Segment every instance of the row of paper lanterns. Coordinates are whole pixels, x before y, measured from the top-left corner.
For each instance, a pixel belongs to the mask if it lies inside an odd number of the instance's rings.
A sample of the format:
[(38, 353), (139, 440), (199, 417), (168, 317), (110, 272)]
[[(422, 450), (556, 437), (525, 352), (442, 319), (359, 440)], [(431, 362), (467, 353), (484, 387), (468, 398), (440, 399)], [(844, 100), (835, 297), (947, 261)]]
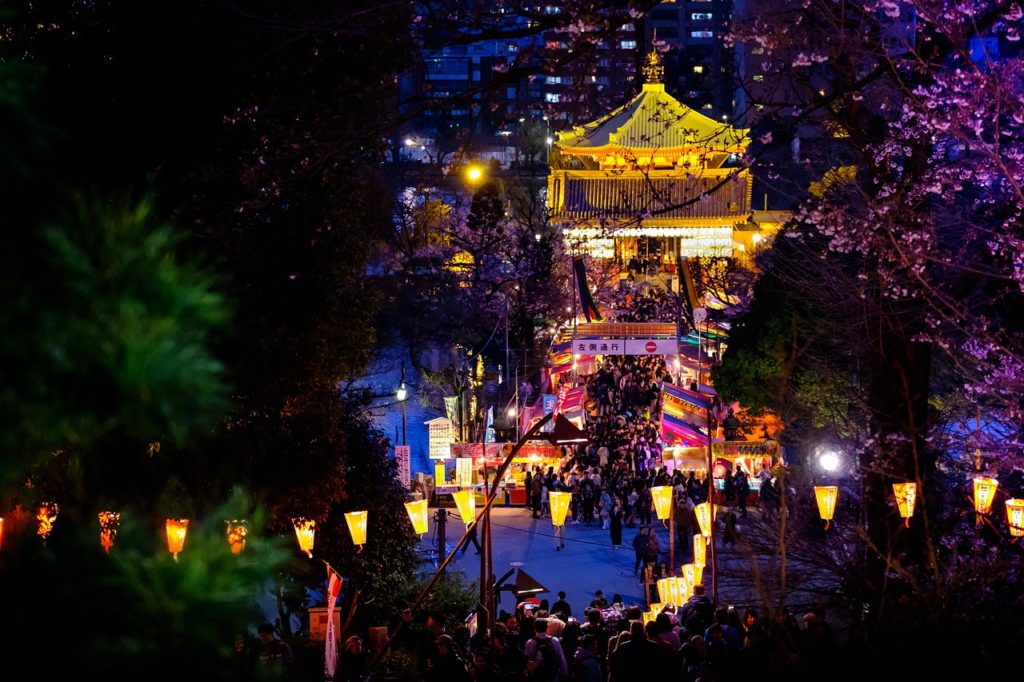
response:
[[(998, 488), (998, 481), (990, 477), (975, 477), (973, 481), (973, 501), (978, 524), (981, 518), (989, 513)], [(908, 527), (914, 512), (918, 484), (911, 482), (893, 483), (894, 494), (899, 512)], [(838, 486), (815, 486), (815, 494), (820, 516), (826, 523), (826, 531), (833, 518), (838, 494)], [(1024, 499), (1009, 498), (1004, 504), (1010, 533), (1012, 537), (1024, 537)]]
[[(164, 521), (168, 550), (177, 559), (184, 546), (190, 520), (186, 518), (169, 518)], [(100, 511), (98, 515), (101, 545), (108, 554), (113, 546), (119, 529), (120, 513), (112, 511)], [(36, 511), (37, 534), (45, 541), (52, 531), (59, 514), (59, 505), (54, 502), (42, 502)], [(353, 543), (361, 550), (366, 541), (368, 511), (353, 511), (344, 514)], [(225, 520), (227, 541), (232, 553), (239, 554), (244, 550), (248, 529), (247, 520)], [(312, 557), (316, 524), (314, 520), (299, 517), (292, 519), (300, 549)], [(428, 521), (427, 499), (404, 503), (416, 534), (427, 533)], [(0, 516), (0, 549), (2, 545), (4, 519)]]

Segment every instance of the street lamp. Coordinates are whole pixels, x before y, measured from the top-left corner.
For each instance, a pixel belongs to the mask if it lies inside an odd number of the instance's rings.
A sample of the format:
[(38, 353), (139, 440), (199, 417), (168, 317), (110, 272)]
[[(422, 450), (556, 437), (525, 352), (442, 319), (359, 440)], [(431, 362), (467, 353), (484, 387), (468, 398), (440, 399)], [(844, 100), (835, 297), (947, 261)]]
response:
[(484, 177), (484, 168), (478, 164), (471, 164), (466, 169), (465, 174), (468, 181), (475, 191), (477, 186)]
[(403, 362), (401, 369), (401, 379), (399, 387), (396, 392), (396, 399), (401, 403), (402, 417), (402, 446), (407, 445), (407, 422), (406, 401), (408, 392), (405, 381), (405, 368)]
[(840, 467), (841, 461), (839, 454), (831, 450), (827, 450), (819, 454), (818, 461), (819, 466), (825, 471), (831, 473), (836, 471)]

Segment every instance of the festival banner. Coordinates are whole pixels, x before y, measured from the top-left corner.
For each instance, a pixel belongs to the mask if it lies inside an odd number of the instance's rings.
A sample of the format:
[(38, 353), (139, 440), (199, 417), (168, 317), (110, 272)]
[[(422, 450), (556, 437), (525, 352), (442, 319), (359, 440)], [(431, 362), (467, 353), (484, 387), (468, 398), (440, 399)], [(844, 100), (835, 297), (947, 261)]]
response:
[(711, 406), (711, 401), (705, 395), (684, 389), (667, 382), (662, 383), (662, 415), (668, 415), (697, 427), (706, 427), (707, 421), (707, 411)]
[[(542, 413), (538, 415), (538, 419), (550, 414), (556, 410), (557, 400), (557, 396), (554, 394), (544, 394), (541, 399), (542, 401)], [(542, 432), (549, 432), (553, 431), (554, 425), (554, 420), (550, 420), (542, 429)]]
[(458, 398), (455, 396), (445, 396), (444, 401), (447, 419), (454, 424), (457, 424), (459, 420), (458, 417), (457, 402)]
[(337, 641), (333, 614), (336, 601), (339, 595), (343, 582), (341, 576), (328, 565), (327, 569), (329, 577), (327, 595), (327, 629), (325, 641), (325, 663), (324, 674), (326, 682), (333, 680), (337, 666)]
[(493, 426), (494, 418), (494, 410), (493, 406), (489, 406), (487, 412), (484, 442), (487, 443), (491, 443), (495, 442), (495, 434)]
[(601, 322), (603, 318), (587, 283), (586, 274), (586, 268), (582, 257), (575, 257), (573, 260), (574, 273), (583, 315), (588, 323), (595, 322)]
[(708, 441), (706, 435), (691, 424), (669, 414), (663, 412), (661, 418), (661, 429), (662, 439), (666, 447), (677, 446), (689, 447), (706, 446)]
[(405, 445), (394, 445), (396, 466), (396, 478), (407, 490), (410, 486), (411, 480), (411, 446)]

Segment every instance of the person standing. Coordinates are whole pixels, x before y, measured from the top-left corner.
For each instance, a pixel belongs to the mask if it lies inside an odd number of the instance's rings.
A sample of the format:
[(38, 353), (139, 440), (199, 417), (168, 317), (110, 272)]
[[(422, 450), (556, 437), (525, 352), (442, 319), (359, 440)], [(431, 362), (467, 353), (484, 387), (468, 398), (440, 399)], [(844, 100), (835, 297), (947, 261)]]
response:
[(526, 643), (524, 651), (526, 656), (527, 679), (533, 682), (555, 682), (566, 677), (568, 670), (567, 663), (559, 641), (547, 635), (548, 623), (547, 618), (536, 618), (534, 625), (535, 636)]
[(524, 479), (524, 486), (526, 502), (526, 506), (532, 513), (534, 508), (533, 503), (533, 496), (532, 494), (533, 488), (532, 484), (533, 480), (533, 476), (528, 467)]
[(749, 480), (746, 473), (741, 467), (737, 467), (735, 474), (735, 485), (739, 508), (741, 512), (742, 517), (747, 518), (747, 500), (750, 490)]
[(289, 644), (276, 638), (274, 626), (267, 621), (258, 626), (257, 631), (259, 639), (256, 661), (262, 666), (275, 667), (282, 671), (281, 674), (287, 676), (287, 671), (293, 661), (293, 653)]
[(622, 540), (623, 518), (623, 511), (616, 501), (609, 514), (609, 527), (611, 542), (612, 546), (617, 549), (621, 546)]
[(572, 608), (566, 600), (566, 593), (563, 591), (558, 591), (558, 600), (551, 606), (551, 613), (559, 616), (562, 621), (568, 622), (568, 618), (572, 616)]

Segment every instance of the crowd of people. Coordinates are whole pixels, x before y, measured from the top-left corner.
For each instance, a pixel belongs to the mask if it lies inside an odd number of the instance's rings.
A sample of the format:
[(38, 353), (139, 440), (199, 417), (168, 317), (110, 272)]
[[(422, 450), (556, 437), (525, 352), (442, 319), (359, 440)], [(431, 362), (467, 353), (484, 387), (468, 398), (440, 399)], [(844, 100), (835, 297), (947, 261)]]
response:
[(474, 636), (461, 623), (449, 632), (436, 614), (428, 618), (420, 650), (426, 682), (631, 682), (635, 680), (660, 680), (729, 682), (743, 680), (807, 680), (827, 674), (834, 678), (837, 664), (845, 665), (839, 677), (849, 680), (861, 659), (863, 640), (857, 630), (840, 647), (823, 610), (808, 611), (799, 621), (789, 610), (773, 617), (760, 617), (754, 609), (741, 612), (730, 606), (715, 606), (699, 584), (693, 596), (679, 609), (668, 605), (655, 619), (645, 623), (639, 606), (624, 606), (618, 594), (609, 602), (599, 589), (590, 605), (576, 614), (561, 592), (555, 604), (532, 600), (519, 604), (515, 613), (502, 612), (493, 633)]

